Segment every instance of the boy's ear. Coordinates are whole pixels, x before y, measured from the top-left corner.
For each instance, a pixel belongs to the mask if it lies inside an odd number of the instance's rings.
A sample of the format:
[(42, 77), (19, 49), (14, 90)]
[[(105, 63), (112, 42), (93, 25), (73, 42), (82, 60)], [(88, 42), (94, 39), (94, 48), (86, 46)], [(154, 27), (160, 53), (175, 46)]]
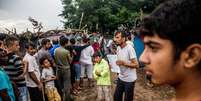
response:
[(183, 58), (183, 65), (186, 67), (184, 68), (189, 68), (196, 67), (199, 63), (201, 60), (201, 45), (199, 44), (193, 44), (189, 46), (188, 46), (184, 52), (183, 51), (183, 56), (180, 58)]

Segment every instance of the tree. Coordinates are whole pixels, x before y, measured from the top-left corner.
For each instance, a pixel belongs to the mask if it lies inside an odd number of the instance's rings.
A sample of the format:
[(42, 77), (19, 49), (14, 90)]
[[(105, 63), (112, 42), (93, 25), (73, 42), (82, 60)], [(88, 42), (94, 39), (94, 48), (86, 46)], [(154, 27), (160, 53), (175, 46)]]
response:
[(131, 27), (134, 26), (134, 22), (140, 17), (140, 9), (144, 11), (146, 13), (150, 13), (158, 4), (162, 2), (162, 0), (62, 0), (64, 7), (64, 9), (60, 15), (64, 18), (64, 27), (67, 28), (79, 28), (80, 21), (82, 13), (84, 14), (81, 27), (86, 25), (90, 32), (91, 31), (100, 31), (104, 33), (107, 32), (111, 32), (118, 28), (118, 26), (119, 26), (123, 25), (129, 28), (133, 28)]
[(34, 33), (36, 29), (38, 33), (39, 32), (40, 32), (43, 27), (41, 22), (36, 21), (36, 20), (31, 17), (29, 17), (28, 20), (32, 23), (33, 27), (33, 29)]

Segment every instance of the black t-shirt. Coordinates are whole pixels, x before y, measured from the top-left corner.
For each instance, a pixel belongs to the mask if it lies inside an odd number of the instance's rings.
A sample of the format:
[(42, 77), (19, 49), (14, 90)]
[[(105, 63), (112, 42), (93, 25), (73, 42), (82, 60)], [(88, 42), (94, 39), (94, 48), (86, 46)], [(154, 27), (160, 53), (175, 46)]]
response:
[(82, 50), (89, 46), (90, 45), (87, 45), (83, 46), (72, 46), (76, 53), (74, 56), (73, 61), (74, 62), (79, 62), (80, 57), (81, 53)]
[[(81, 53), (82, 50), (91, 45), (78, 46), (74, 45), (73, 46), (69, 46), (65, 48), (68, 49), (73, 56), (73, 58), (72, 63), (77, 62), (79, 62), (80, 57)], [(73, 49), (76, 53), (76, 54), (73, 53)]]

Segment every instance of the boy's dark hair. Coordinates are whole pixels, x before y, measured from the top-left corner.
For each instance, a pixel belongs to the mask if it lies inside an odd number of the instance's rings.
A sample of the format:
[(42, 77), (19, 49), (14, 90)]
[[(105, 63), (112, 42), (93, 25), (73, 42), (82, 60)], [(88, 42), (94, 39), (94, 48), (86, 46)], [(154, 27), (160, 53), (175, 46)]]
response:
[(180, 55), (182, 51), (186, 49), (189, 45), (196, 43), (200, 44), (201, 42), (201, 36), (200, 32), (201, 26), (201, 0), (170, 0), (166, 2), (165, 2), (152, 12), (149, 16), (144, 18), (142, 26), (141, 31), (140, 31), (142, 35), (152, 36), (156, 34), (157, 35), (161, 38), (170, 40), (172, 43), (175, 49), (175, 60), (180, 58)]
[(76, 41), (73, 37), (71, 40), (70, 38), (70, 43), (74, 45), (76, 42)]
[(60, 37), (60, 41), (59, 42), (61, 46), (66, 46), (64, 45), (68, 43), (68, 38), (64, 37)]
[(5, 45), (8, 47), (14, 44), (13, 43), (13, 42), (18, 41), (20, 40), (16, 37), (14, 36), (8, 36), (5, 40)]
[(52, 40), (52, 42), (54, 45), (59, 43), (58, 40)]
[(93, 55), (93, 58), (98, 57), (96, 56), (101, 57), (102, 57), (102, 56), (101, 52), (97, 51), (99, 52), (95, 52)]
[(47, 60), (50, 62), (50, 63), (52, 67), (52, 62), (51, 61), (48, 57), (44, 56), (46, 57), (42, 57), (39, 61), (40, 65), (43, 65), (44, 61)]
[(32, 43), (32, 42), (28, 42), (30, 43), (25, 44), (25, 48), (28, 49), (30, 46), (34, 48), (36, 47), (35, 44)]
[(50, 40), (45, 38), (46, 39), (42, 39), (41, 44), (43, 46), (47, 44), (49, 41), (50, 43)]

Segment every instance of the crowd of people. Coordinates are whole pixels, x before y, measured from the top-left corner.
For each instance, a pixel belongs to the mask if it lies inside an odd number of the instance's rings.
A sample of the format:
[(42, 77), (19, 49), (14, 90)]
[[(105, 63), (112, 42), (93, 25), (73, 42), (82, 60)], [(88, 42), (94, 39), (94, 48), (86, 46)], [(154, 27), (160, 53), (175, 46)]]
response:
[[(98, 36), (97, 33), (93, 33), (93, 37), (91, 41), (87, 36), (82, 36), (82, 42), (79, 44), (76, 38), (68, 38), (65, 36), (60, 36), (60, 38), (56, 40), (52, 40), (45, 38), (40, 42), (39, 48), (37, 48), (36, 44), (31, 42), (25, 43), (26, 54), (23, 56), (19, 55), (20, 51), (19, 39), (16, 37), (11, 35), (5, 36), (0, 34), (0, 101), (73, 101), (73, 96), (79, 95), (82, 90), (88, 88), (82, 88), (86, 82), (89, 89), (95, 86), (97, 90), (97, 97), (96, 101), (134, 101), (134, 93), (135, 83), (137, 79), (136, 69), (144, 66), (146, 74), (152, 83), (160, 85), (165, 84), (169, 84), (175, 88), (176, 93), (175, 98), (171, 101), (201, 101), (201, 77), (200, 73), (201, 49), (201, 33), (199, 35), (201, 23), (201, 0), (170, 0), (163, 3), (148, 16), (144, 18), (140, 29), (139, 30), (141, 36), (135, 33), (134, 37), (129, 31), (119, 30), (115, 31), (113, 39), (106, 42), (103, 36)], [(112, 82), (111, 75), (111, 65), (107, 58), (108, 54), (116, 55), (117, 59), (116, 63), (120, 70), (117, 74), (116, 83), (114, 94), (112, 94), (111, 89)], [(140, 41), (142, 37), (144, 44)]]
[(2, 97), (2, 100), (9, 101), (6, 99), (10, 98), (10, 101), (28, 101), (29, 99), (32, 101), (42, 101), (46, 100), (51, 101), (69, 101), (73, 100), (71, 95), (78, 95), (83, 86), (84, 81), (84, 77), (88, 77), (88, 86), (90, 87), (94, 86), (93, 73), (94, 63), (92, 58), (95, 52), (100, 52), (100, 45), (98, 42), (97, 37), (92, 43), (88, 37), (83, 37), (82, 42), (78, 44), (76, 39), (73, 38), (69, 39), (65, 36), (61, 36), (58, 40), (51, 40), (46, 38), (42, 39), (38, 50), (37, 45), (31, 42), (25, 43), (26, 52), (24, 56), (19, 56), (19, 48), (20, 50), (19, 40), (16, 36), (1, 34), (1, 69), (2, 75), (5, 80), (3, 86), (7, 87), (8, 85), (9, 89), (5, 93), (5, 97)]

